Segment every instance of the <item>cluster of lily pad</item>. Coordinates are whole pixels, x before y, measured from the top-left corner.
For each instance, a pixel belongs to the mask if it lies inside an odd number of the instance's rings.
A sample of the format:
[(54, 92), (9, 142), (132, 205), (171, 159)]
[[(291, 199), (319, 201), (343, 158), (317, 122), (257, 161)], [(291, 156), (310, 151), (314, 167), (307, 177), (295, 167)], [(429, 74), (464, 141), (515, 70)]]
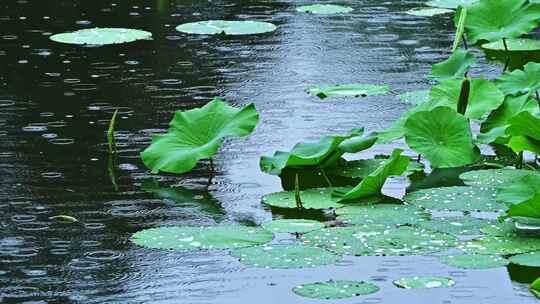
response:
[[(540, 2), (531, 0), (433, 0), (426, 3), (430, 8), (413, 10), (406, 12), (420, 17), (454, 13), (456, 34), (449, 58), (433, 66), (428, 78), (435, 84), (429, 89), (400, 95), (400, 100), (414, 105), (389, 128), (365, 135), (362, 127), (343, 135), (322, 137), (317, 143), (297, 143), (290, 151), (277, 151), (271, 156), (262, 156), (260, 162), (261, 171), (281, 177), (284, 191), (263, 195), (262, 203), (273, 208), (328, 210), (335, 227), (316, 221), (302, 219), (276, 220), (257, 227), (230, 225), (207, 227), (164, 227), (141, 230), (130, 238), (134, 243), (147, 248), (183, 251), (229, 249), (231, 255), (247, 266), (270, 268), (299, 268), (329, 265), (340, 261), (343, 255), (371, 256), (422, 255), (441, 253), (440, 262), (454, 268), (479, 269), (502, 267), (511, 264), (539, 268), (540, 239), (536, 233), (540, 230), (540, 174), (535, 160), (528, 164), (524, 158), (524, 152), (540, 155), (540, 115), (538, 90), (540, 86), (540, 64), (531, 62), (511, 71), (507, 71), (513, 52), (540, 51), (540, 42), (523, 36), (534, 30), (540, 22)], [(143, 162), (155, 173), (184, 173), (193, 169), (201, 159), (212, 159), (226, 138), (248, 136), (255, 128), (260, 117), (253, 104), (240, 108), (232, 107), (217, 97), (201, 108), (176, 113), (166, 133), (153, 135), (152, 143), (141, 155)], [(402, 199), (386, 197), (382, 190), (389, 177), (421, 174), (430, 169), (434, 171), (462, 167), (461, 185), (420, 189), (406, 194)], [(292, 289), (295, 294), (312, 298), (335, 299), (378, 292), (378, 286), (364, 281), (331, 280), (300, 285)], [(277, 26), (266, 22), (213, 20), (182, 24), (176, 30), (190, 34), (225, 35), (261, 34), (274, 31)], [(51, 36), (52, 40), (66, 43), (99, 45), (128, 42), (150, 38), (152, 33), (128, 29), (86, 29), (81, 31)], [(388, 94), (389, 87), (369, 84), (339, 84), (307, 87), (306, 92), (321, 99), (363, 97)], [(495, 79), (473, 78), (468, 74), (477, 62), (471, 46), (502, 52), (507, 59), (503, 74)], [(426, 162), (416, 162), (397, 148), (389, 155), (368, 159), (348, 160), (344, 158), (369, 149), (375, 145), (395, 142), (402, 140)], [(451, 287), (456, 283), (453, 278), (435, 277), (396, 278), (394, 285), (405, 288)], [(298, 12), (321, 14), (351, 13), (352, 8), (326, 4), (297, 7)], [(497, 169), (485, 169), (484, 156), (479, 152), (482, 146), (491, 147), (503, 158), (511, 160), (512, 165), (502, 161), (487, 165)], [(297, 237), (294, 244), (272, 244), (275, 233), (294, 233)], [(535, 295), (540, 295), (540, 279), (530, 286)], [(460, 250), (461, 254), (447, 254), (451, 248)], [(114, 138), (112, 129), (109, 142)]]

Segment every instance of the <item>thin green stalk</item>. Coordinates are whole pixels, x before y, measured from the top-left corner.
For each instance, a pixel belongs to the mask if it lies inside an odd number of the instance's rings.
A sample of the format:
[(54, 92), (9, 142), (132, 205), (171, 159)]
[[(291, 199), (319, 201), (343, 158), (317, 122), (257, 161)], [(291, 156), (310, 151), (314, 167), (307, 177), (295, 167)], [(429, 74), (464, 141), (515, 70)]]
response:
[(114, 135), (116, 122), (116, 118), (118, 113), (118, 108), (114, 113), (110, 121), (107, 133), (107, 136), (109, 151), (110, 154), (115, 154), (117, 151), (115, 139)]
[(521, 152), (519, 152), (518, 155), (516, 162), (516, 168), (518, 169), (522, 169), (523, 167), (523, 151)]
[(333, 186), (324, 169), (320, 168), (319, 168), (322, 175), (330, 188), (334, 187)]
[(503, 45), (505, 50), (506, 60), (505, 66), (503, 70), (504, 73), (508, 68), (510, 61), (510, 56), (509, 49), (508, 47), (506, 38), (503, 38), (502, 41), (503, 41)]
[(116, 164), (115, 157), (113, 154), (109, 154), (108, 162), (107, 167), (109, 176), (112, 184), (115, 191), (118, 191), (119, 189), (117, 182), (116, 174), (115, 170), (116, 168)]
[(297, 173), (295, 176), (295, 195), (296, 207), (299, 209), (303, 209), (303, 207), (300, 194), (299, 177)]

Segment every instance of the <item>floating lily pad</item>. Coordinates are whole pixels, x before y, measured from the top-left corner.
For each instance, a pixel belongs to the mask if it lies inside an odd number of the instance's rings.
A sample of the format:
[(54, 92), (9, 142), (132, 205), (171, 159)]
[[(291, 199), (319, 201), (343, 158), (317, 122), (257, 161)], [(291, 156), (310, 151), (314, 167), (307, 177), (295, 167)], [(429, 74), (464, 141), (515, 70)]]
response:
[(345, 6), (336, 5), (330, 4), (315, 4), (313, 5), (309, 5), (297, 7), (296, 10), (299, 12), (309, 13), (316, 14), (339, 14), (348, 13), (354, 10), (353, 9), (353, 8)]
[(515, 225), (516, 224), (512, 221), (507, 221), (500, 223), (496, 223), (490, 224), (485, 226), (480, 229), (484, 234), (491, 236), (514, 237), (514, 236), (518, 237), (517, 231)]
[(262, 225), (263, 228), (275, 233), (304, 233), (324, 228), (324, 224), (320, 222), (312, 220), (296, 219), (279, 219), (281, 220), (276, 220), (266, 223)]
[(344, 223), (356, 225), (374, 224), (395, 225), (412, 225), (421, 223), (430, 219), (430, 214), (416, 207), (412, 206), (392, 204), (377, 204), (375, 205), (357, 205), (347, 206), (336, 210), (337, 219), (344, 222)]
[(120, 28), (92, 28), (88, 29), (84, 29), (68, 33), (57, 34), (50, 36), (51, 41), (69, 44), (86, 45), (101, 45), (120, 44), (132, 42), (139, 40), (151, 39), (152, 33), (143, 30)]
[(416, 16), (427, 17), (444, 14), (453, 13), (453, 10), (442, 8), (418, 8), (414, 9), (411, 9), (405, 12), (407, 14)]
[(435, 277), (427, 276), (425, 277), (411, 277), (398, 279), (393, 282), (398, 288), (413, 289), (446, 288), (451, 287), (455, 285), (455, 283), (452, 279), (443, 277)]
[(419, 207), (432, 210), (457, 211), (473, 212), (480, 211), (496, 212), (506, 210), (505, 204), (495, 201), (495, 190), (490, 188), (486, 188), (462, 186), (445, 187), (419, 190), (408, 194), (404, 197), (404, 200)]
[(433, 219), (429, 221), (422, 221), (417, 225), (422, 228), (445, 233), (458, 236), (467, 235), (478, 235), (482, 234), (481, 228), (487, 226), (492, 222), (490, 220), (474, 218), (470, 217), (453, 217), (449, 218), (441, 218)]
[(502, 169), (489, 169), (487, 170), (481, 170), (471, 171), (461, 174), (460, 177), (464, 182), (465, 184), (473, 186), (481, 187), (485, 187), (496, 188), (502, 185), (508, 184), (529, 174), (531, 172), (526, 170)]
[(307, 88), (306, 92), (311, 95), (316, 96), (322, 99), (333, 96), (340, 97), (363, 97), (381, 95), (387, 94), (389, 90), (389, 86), (384, 85), (382, 86), (378, 85), (364, 84), (342, 84), (344, 85), (324, 86), (320, 86)]
[[(536, 40), (523, 38), (518, 38), (516, 39), (507, 39), (506, 42), (509, 51), (540, 51), (540, 40)], [(501, 40), (495, 42), (483, 44), (481, 48), (492, 50), (501, 51), (505, 51), (504, 42)]]
[(349, 281), (339, 280), (335, 281), (332, 280), (324, 282), (318, 282), (299, 285), (293, 289), (294, 294), (309, 298), (331, 300), (349, 298), (357, 296), (371, 294), (379, 291), (379, 287), (371, 283), (360, 281)]
[(438, 252), (448, 249), (456, 245), (456, 238), (450, 235), (429, 230), (403, 226), (393, 230), (386, 234), (377, 235), (367, 241), (367, 246), (374, 255), (394, 256), (423, 255)]
[(540, 251), (540, 238), (528, 237), (520, 236), (516, 235), (511, 237), (505, 237), (489, 236), (467, 242), (460, 244), (458, 248), (468, 253), (478, 254), (499, 255), (510, 255), (519, 254), (536, 251)]
[(240, 35), (261, 34), (275, 31), (277, 27), (272, 23), (256, 21), (236, 21), (214, 20), (202, 21), (182, 24), (176, 27), (176, 31), (192, 34), (217, 35), (215, 34), (234, 35)]
[[(386, 158), (376, 158), (374, 159), (364, 159), (360, 160), (348, 161), (330, 170), (329, 173), (336, 175), (353, 178), (364, 178), (372, 173), (384, 164), (388, 159)], [(408, 175), (418, 171), (423, 171), (424, 167), (422, 163), (416, 162), (409, 162), (408, 166), (406, 170), (406, 175)]]
[(453, 267), (465, 269), (484, 269), (504, 267), (504, 266), (508, 265), (509, 261), (502, 257), (495, 255), (489, 255), (473, 254), (471, 255), (459, 255), (443, 256), (439, 259), (442, 263)]
[(167, 227), (153, 228), (140, 231), (136, 233), (131, 237), (131, 241), (138, 245), (149, 248), (160, 249), (167, 249), (183, 251), (190, 251), (208, 249), (222, 249), (246, 247), (260, 245), (268, 242), (273, 239), (273, 233), (261, 228), (233, 225), (231, 226), (193, 227)]
[(532, 267), (540, 267), (540, 252), (529, 252), (531, 253), (527, 253), (513, 256), (509, 258), (509, 259), (511, 263), (523, 266)]
[(408, 92), (398, 95), (398, 97), (402, 102), (414, 105), (420, 104), (425, 102), (429, 100), (429, 90), (420, 90), (416, 91)]
[(498, 189), (496, 199), (501, 202), (508, 204), (519, 204), (523, 202), (527, 201), (535, 197), (535, 195), (540, 194), (540, 175), (534, 171), (530, 171), (530, 174), (524, 176), (508, 184), (502, 185)]
[(274, 268), (286, 269), (293, 268), (305, 268), (333, 264), (341, 259), (340, 256), (324, 249), (298, 245), (268, 245), (264, 246), (237, 249), (231, 252), (231, 256), (239, 258), (241, 263), (255, 267)]
[(434, 7), (453, 9), (459, 8), (457, 7), (459, 6), (468, 6), (480, 0), (432, 0), (427, 2), (426, 1), (426, 5)]
[[(340, 188), (320, 188), (318, 189), (311, 189), (300, 191), (300, 196), (303, 208), (308, 209), (321, 209), (338, 208), (343, 207), (343, 204), (336, 202), (340, 199), (332, 195), (334, 190)], [(278, 192), (264, 195), (262, 199), (262, 203), (270, 206), (284, 208), (297, 208), (297, 205), (294, 191), (286, 191), (282, 192)], [(350, 188), (344, 188), (345, 191)]]

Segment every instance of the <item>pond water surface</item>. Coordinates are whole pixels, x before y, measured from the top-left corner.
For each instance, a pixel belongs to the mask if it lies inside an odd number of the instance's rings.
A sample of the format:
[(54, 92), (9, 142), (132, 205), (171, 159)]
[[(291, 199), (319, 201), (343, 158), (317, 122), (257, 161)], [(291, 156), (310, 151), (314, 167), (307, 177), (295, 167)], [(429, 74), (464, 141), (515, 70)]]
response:
[[(260, 204), (261, 195), (282, 189), (278, 178), (259, 172), (258, 157), (289, 148), (298, 141), (313, 141), (323, 135), (341, 134), (359, 126), (371, 131), (389, 126), (407, 107), (394, 95), (430, 86), (426, 78), (431, 66), (448, 56), (454, 33), (449, 15), (429, 18), (409, 16), (402, 12), (420, 5), (420, 1), (379, 0), (339, 1), (356, 9), (352, 14), (328, 17), (296, 13), (294, 7), (308, 2), (256, 0), (206, 1), (0, 0), (0, 303), (258, 303), (329, 303), (297, 297), (290, 289), (301, 283), (332, 279), (369, 280), (382, 287), (379, 293), (331, 303), (435, 304), (466, 303), (536, 303), (524, 285), (512, 282), (506, 269), (462, 271), (439, 263), (436, 256), (418, 257), (346, 257), (339, 265), (297, 270), (271, 270), (245, 267), (225, 252), (182, 253), (141, 249), (128, 241), (131, 234), (144, 228), (172, 225), (211, 225), (219, 223), (259, 224), (288, 214), (274, 214)], [(179, 177), (151, 175), (137, 156), (149, 143), (151, 133), (165, 129), (174, 111), (201, 106), (217, 95), (238, 106), (254, 101), (262, 119), (251, 137), (227, 141), (215, 159), (216, 173), (208, 185), (209, 165), (203, 162), (193, 171)], [(49, 34), (96, 26), (113, 26), (145, 29), (154, 33), (154, 40), (110, 47), (79, 47), (56, 44), (48, 40)], [(268, 21), (280, 26), (275, 33), (260, 36), (212, 37), (179, 34), (174, 28), (181, 23), (209, 19), (246, 19)], [(303, 92), (309, 84), (355, 83), (390, 84), (391, 95), (354, 99), (314, 99)], [(458, 283), (454, 288), (413, 291), (394, 288), (393, 279), (417, 275), (452, 276)], [(114, 108), (119, 108), (118, 131), (119, 154), (114, 167), (109, 165), (105, 132)], [(398, 198), (406, 191), (406, 179), (393, 179), (383, 191)], [(475, 72), (494, 76), (501, 71), (502, 65), (481, 60)], [(81, 222), (67, 225), (48, 219), (59, 214), (74, 216)], [(377, 146), (360, 157), (389, 152), (398, 145)], [(281, 236), (276, 242), (286, 243), (294, 241)]]

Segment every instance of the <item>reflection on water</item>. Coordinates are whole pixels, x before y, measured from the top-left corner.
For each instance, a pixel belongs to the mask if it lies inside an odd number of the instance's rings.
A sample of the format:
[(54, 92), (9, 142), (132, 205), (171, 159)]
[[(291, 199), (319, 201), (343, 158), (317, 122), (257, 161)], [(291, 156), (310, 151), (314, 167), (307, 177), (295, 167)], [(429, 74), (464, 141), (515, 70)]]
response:
[[(333, 278), (377, 281), (384, 292), (342, 303), (534, 303), (523, 285), (512, 285), (505, 269), (478, 271), (457, 271), (441, 264), (433, 257), (378, 258), (348, 258), (339, 265), (305, 270), (265, 270), (246, 268), (223, 252), (183, 253), (152, 251), (136, 247), (128, 242), (130, 234), (143, 228), (166, 225), (193, 225), (226, 222), (259, 223), (270, 220), (273, 214), (260, 205), (260, 195), (280, 189), (280, 180), (259, 171), (258, 157), (289, 148), (294, 144), (364, 126), (369, 132), (389, 125), (407, 108), (393, 95), (429, 86), (425, 76), (433, 64), (448, 55), (453, 33), (451, 21), (447, 17), (421, 18), (400, 13), (417, 6), (423, 1), (373, 0), (342, 2), (355, 8), (351, 15), (326, 17), (295, 13), (295, 1), (238, 0), (234, 1), (100, 0), (20, 0), (0, 1), (0, 302), (59, 303), (312, 303), (289, 292), (292, 287), (305, 282)], [(254, 102), (261, 115), (261, 123), (250, 138), (228, 140), (216, 158), (216, 168), (209, 186), (209, 163), (202, 162), (194, 171), (182, 176), (151, 176), (137, 156), (149, 144), (151, 135), (165, 129), (174, 111), (200, 106), (218, 94), (236, 106)], [(139, 28), (154, 32), (154, 40), (138, 42), (124, 46), (80, 47), (51, 43), (47, 37), (54, 33), (96, 26), (113, 26)], [(273, 34), (251, 37), (210, 37), (182, 35), (173, 29), (179, 23), (208, 19), (249, 19), (276, 23), (280, 28)], [(391, 85), (392, 95), (349, 100), (337, 99), (317, 100), (302, 92), (307, 85), (354, 82)], [(416, 275), (451, 275), (460, 282), (454, 289), (412, 293), (391, 287), (394, 277)], [(112, 161), (107, 155), (106, 128), (114, 109), (119, 109), (116, 138), (120, 152)], [(395, 196), (404, 193), (404, 179), (395, 179), (384, 191)], [(483, 64), (475, 70), (479, 73), (498, 74), (503, 66)], [(67, 224), (48, 219), (60, 214), (79, 218), (79, 223)], [(376, 146), (361, 157), (390, 152), (395, 146)], [(319, 212), (306, 217), (324, 219)], [(292, 242), (285, 237), (277, 242)]]

